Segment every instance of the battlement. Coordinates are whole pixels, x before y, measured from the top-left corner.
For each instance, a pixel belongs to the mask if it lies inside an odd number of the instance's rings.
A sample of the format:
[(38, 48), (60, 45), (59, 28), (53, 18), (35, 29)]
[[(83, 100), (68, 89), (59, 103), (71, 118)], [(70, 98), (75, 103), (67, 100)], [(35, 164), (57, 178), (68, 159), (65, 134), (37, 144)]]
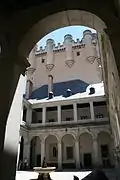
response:
[(64, 37), (64, 42), (62, 43), (55, 44), (53, 39), (48, 39), (46, 42), (46, 46), (44, 47), (40, 46), (38, 50), (36, 51), (36, 55), (45, 55), (47, 52), (47, 47), (48, 43), (52, 44), (53, 48), (53, 52), (56, 52), (54, 53), (65, 51), (65, 41), (66, 41), (72, 44), (72, 48), (74, 49), (78, 49), (86, 47), (85, 46), (85, 44), (84, 39), (86, 35), (87, 35), (91, 36), (91, 40), (92, 40), (91, 44), (96, 45), (97, 41), (97, 33), (91, 33), (93, 32), (89, 30), (85, 30), (83, 33), (83, 37), (82, 39), (76, 38), (78, 39), (74, 40), (71, 34), (66, 34)]

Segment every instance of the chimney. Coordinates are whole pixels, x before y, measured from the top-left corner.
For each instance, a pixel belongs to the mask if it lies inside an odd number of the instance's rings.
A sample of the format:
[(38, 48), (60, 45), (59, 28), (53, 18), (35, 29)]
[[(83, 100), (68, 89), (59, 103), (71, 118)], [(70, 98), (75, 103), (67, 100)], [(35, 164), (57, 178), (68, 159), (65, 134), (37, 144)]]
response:
[(50, 91), (48, 97), (48, 99), (52, 99), (53, 97), (53, 93), (54, 92)]
[(52, 75), (48, 75), (48, 95), (49, 97), (49, 93), (53, 91), (53, 76)]
[(94, 87), (90, 87), (89, 91), (90, 89), (89, 95), (95, 94), (95, 88)]
[(26, 88), (25, 98), (28, 99), (29, 99), (32, 92), (32, 89), (33, 85), (32, 81), (28, 80), (27, 79)]
[(67, 89), (66, 92), (66, 97), (68, 97), (72, 95), (72, 93), (70, 89)]

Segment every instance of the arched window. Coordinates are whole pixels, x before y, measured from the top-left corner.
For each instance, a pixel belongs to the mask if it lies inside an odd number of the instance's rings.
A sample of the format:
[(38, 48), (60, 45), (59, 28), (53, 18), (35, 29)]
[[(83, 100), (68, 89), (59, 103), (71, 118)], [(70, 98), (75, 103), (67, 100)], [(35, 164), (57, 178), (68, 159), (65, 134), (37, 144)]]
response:
[(57, 148), (55, 147), (53, 147), (53, 157), (57, 157)]

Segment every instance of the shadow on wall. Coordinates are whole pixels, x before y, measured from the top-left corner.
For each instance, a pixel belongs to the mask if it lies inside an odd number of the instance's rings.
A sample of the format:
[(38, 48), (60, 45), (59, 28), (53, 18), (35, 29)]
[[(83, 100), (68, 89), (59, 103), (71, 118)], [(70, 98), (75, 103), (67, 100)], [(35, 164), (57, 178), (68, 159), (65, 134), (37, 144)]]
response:
[[(1, 173), (2, 171), (2, 176), (0, 173), (0, 179), (2, 180), (6, 180), (10, 179), (11, 176), (13, 180), (14, 180), (14, 178), (16, 174), (16, 169), (15, 162), (17, 158), (16, 153), (10, 151), (12, 150), (9, 148), (8, 147), (8, 151), (5, 151), (5, 149), (2, 157), (2, 163), (3, 163), (1, 168), (5, 169), (4, 170), (4, 172), (2, 169)], [(6, 172), (8, 173), (3, 173)], [(6, 165), (7, 163), (7, 167)], [(8, 168), (9, 166), (9, 170)]]

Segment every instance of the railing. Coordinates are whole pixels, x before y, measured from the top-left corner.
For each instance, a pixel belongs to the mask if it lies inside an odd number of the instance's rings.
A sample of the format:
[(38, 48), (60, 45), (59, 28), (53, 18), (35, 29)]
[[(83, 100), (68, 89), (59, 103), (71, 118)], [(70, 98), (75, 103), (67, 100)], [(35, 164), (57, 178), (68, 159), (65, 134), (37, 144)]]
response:
[(35, 123), (33, 124), (34, 123), (30, 124), (30, 127), (40, 127), (49, 126), (47, 127), (52, 126), (58, 126), (71, 125), (71, 124), (74, 125), (81, 124), (92, 123), (96, 123), (94, 122), (100, 123), (105, 122), (105, 123), (109, 121), (108, 117), (105, 117), (101, 118), (97, 118), (93, 120), (91, 119), (83, 119), (85, 120), (78, 119), (78, 121), (73, 121), (75, 120), (69, 121), (61, 121), (60, 123), (58, 122), (45, 122), (45, 124), (43, 123)]

